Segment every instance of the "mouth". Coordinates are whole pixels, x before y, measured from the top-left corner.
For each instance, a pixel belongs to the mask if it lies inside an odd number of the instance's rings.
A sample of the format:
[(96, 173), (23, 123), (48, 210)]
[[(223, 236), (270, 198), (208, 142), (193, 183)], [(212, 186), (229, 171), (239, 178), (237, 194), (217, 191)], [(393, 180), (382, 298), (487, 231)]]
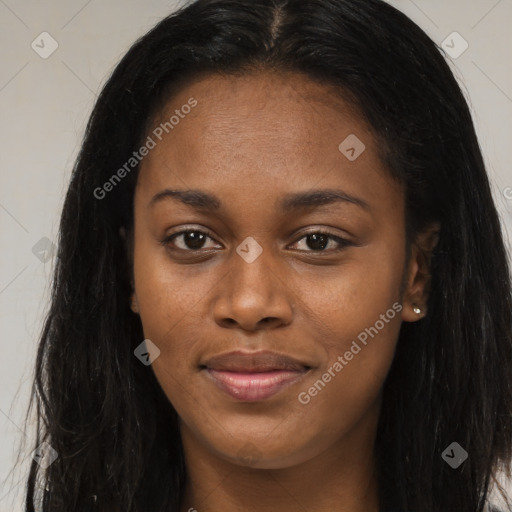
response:
[(233, 352), (216, 356), (207, 360), (200, 368), (210, 380), (214, 384), (222, 391), (231, 397), (239, 401), (252, 402), (260, 401), (271, 397), (288, 387), (302, 380), (313, 367), (288, 356), (271, 352), (264, 351), (255, 353)]

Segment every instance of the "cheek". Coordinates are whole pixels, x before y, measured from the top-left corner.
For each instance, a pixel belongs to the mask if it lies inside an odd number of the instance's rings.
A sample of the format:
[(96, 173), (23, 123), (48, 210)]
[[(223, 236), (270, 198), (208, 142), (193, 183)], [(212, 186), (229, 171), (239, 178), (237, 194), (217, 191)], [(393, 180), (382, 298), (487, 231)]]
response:
[[(320, 371), (314, 386), (305, 391), (312, 398), (323, 396), (319, 402), (335, 400), (341, 403), (361, 405), (364, 410), (364, 405), (374, 400), (380, 391), (392, 361), (400, 329), (401, 322), (398, 318), (399, 313), (392, 319), (392, 314), (385, 315), (377, 320), (368, 320), (365, 327), (357, 326), (346, 326), (345, 331), (340, 333), (337, 343), (327, 348), (328, 362)], [(391, 307), (388, 312), (395, 312)]]
[[(192, 409), (198, 408), (203, 398), (196, 394), (194, 387), (190, 385), (191, 379), (197, 378), (199, 356), (203, 353), (210, 334), (215, 326), (211, 314), (211, 304), (207, 298), (219, 293), (223, 285), (225, 272), (205, 269), (204, 265), (180, 265), (172, 263), (166, 250), (141, 233), (135, 245), (134, 262), (135, 288), (139, 305), (139, 312), (145, 338), (149, 339), (160, 349), (160, 355), (152, 364), (153, 371), (164, 392), (181, 417), (188, 417)], [(214, 337), (220, 339), (218, 334)]]
[(164, 260), (165, 251), (159, 247), (155, 248), (141, 241), (136, 247), (134, 258), (134, 275), (135, 287), (139, 308), (139, 314), (145, 338), (150, 340), (160, 349), (160, 355), (152, 364), (153, 371), (168, 397), (175, 396), (181, 387), (179, 383), (185, 381), (179, 375), (187, 370), (187, 354), (197, 338), (194, 334), (198, 318), (195, 306), (197, 302), (197, 289), (187, 281), (183, 282), (177, 275), (170, 272), (169, 262)]
[[(378, 250), (374, 246), (365, 253), (361, 252), (359, 259), (339, 270), (339, 276), (323, 283), (321, 290), (316, 289), (314, 294), (303, 292), (302, 296), (308, 301), (308, 310), (316, 313), (315, 322), (321, 326), (323, 335), (319, 347), (324, 352), (324, 363), (319, 370), (313, 385), (303, 391), (301, 403), (307, 403), (306, 407), (324, 409), (327, 418), (329, 408), (338, 407), (354, 419), (375, 401), (379, 394), (392, 361), (401, 326), (400, 288), (403, 268), (403, 254), (395, 250)], [(306, 316), (304, 322), (311, 322), (312, 316)]]
[(330, 323), (329, 330), (334, 334), (330, 343), (324, 341), (325, 364), (318, 368), (307, 385), (298, 389), (296, 400), (302, 406), (306, 421), (301, 424), (301, 435), (305, 439), (313, 438), (326, 446), (340, 436), (351, 432), (355, 425), (371, 415), (377, 422), (381, 390), (392, 362), (401, 324), (399, 302), (392, 303), (383, 301), (383, 307), (376, 304), (367, 304), (368, 309), (356, 306), (332, 313), (337, 320)]
[(204, 313), (201, 309), (208, 291), (219, 285), (221, 278), (217, 273), (205, 271), (203, 266), (173, 264), (166, 249), (148, 235), (148, 231), (140, 233), (136, 241), (134, 255), (134, 273), (135, 289), (139, 305), (139, 312), (143, 327), (145, 336), (155, 342), (159, 342), (168, 345), (167, 340), (173, 340), (173, 346), (179, 347), (191, 341), (183, 339), (184, 334), (189, 332), (189, 338), (193, 338), (194, 325), (199, 325), (200, 320), (204, 321)]
[[(374, 245), (355, 250), (343, 263), (319, 280), (317, 276), (306, 277), (300, 276), (296, 296), (304, 306), (305, 322), (313, 318), (323, 325), (329, 334), (327, 348), (335, 350), (348, 350), (347, 345), (362, 332), (379, 322), (377, 327), (383, 338), (394, 337), (394, 333), (388, 333), (390, 323), (399, 324), (401, 316), (397, 306), (393, 309), (393, 304), (401, 301), (400, 291), (403, 273), (404, 255), (388, 244)], [(386, 317), (381, 320), (381, 314)]]

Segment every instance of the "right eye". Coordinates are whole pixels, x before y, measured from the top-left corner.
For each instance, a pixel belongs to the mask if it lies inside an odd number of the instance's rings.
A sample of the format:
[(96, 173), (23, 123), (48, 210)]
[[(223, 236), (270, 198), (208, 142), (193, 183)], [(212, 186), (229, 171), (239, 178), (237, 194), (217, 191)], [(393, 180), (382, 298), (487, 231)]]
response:
[[(204, 245), (207, 239), (214, 240), (212, 236), (208, 232), (197, 229), (187, 229), (171, 234), (161, 241), (161, 244), (172, 250), (184, 251), (193, 253), (204, 249)], [(208, 250), (215, 247), (207, 247)]]

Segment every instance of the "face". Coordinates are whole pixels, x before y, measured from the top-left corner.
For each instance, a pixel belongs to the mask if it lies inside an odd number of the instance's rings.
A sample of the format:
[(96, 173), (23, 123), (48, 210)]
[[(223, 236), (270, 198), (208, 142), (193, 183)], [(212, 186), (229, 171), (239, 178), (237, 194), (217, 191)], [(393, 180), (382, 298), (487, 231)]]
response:
[[(208, 76), (195, 81), (173, 97), (154, 124), (149, 151), (142, 161), (134, 201), (134, 285), (133, 308), (140, 316), (145, 335), (161, 350), (151, 368), (180, 417), (182, 433), (225, 461), (262, 468), (283, 468), (309, 460), (336, 444), (348, 441), (356, 430), (372, 431), (378, 417), (381, 390), (392, 359), (402, 320), (413, 321), (412, 302), (415, 261), (406, 261), (404, 189), (390, 178), (379, 159), (377, 142), (361, 117), (331, 89), (299, 75), (267, 72), (239, 77)], [(248, 355), (267, 351), (286, 358), (216, 358), (234, 351)], [(168, 121), (166, 131), (159, 123)]]

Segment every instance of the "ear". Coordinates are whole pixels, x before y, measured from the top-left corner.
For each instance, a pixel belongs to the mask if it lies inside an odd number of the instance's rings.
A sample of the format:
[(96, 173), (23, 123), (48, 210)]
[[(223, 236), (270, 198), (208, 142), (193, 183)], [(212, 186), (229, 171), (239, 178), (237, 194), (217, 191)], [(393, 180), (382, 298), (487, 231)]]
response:
[(119, 230), (119, 234), (122, 239), (123, 240), (127, 256), (130, 268), (130, 282), (132, 290), (132, 293), (130, 297), (130, 308), (134, 313), (139, 314), (139, 309), (137, 297), (134, 288), (133, 268), (133, 264), (132, 249), (133, 249), (132, 242), (124, 226), (121, 226)]
[(403, 321), (414, 322), (419, 320), (427, 315), (427, 302), (430, 290), (431, 278), (431, 273), (430, 273), (432, 254), (439, 241), (440, 223), (434, 223), (425, 230), (418, 234), (411, 248), (410, 258), (408, 264), (405, 286), (402, 301), (403, 306), (402, 315)]

